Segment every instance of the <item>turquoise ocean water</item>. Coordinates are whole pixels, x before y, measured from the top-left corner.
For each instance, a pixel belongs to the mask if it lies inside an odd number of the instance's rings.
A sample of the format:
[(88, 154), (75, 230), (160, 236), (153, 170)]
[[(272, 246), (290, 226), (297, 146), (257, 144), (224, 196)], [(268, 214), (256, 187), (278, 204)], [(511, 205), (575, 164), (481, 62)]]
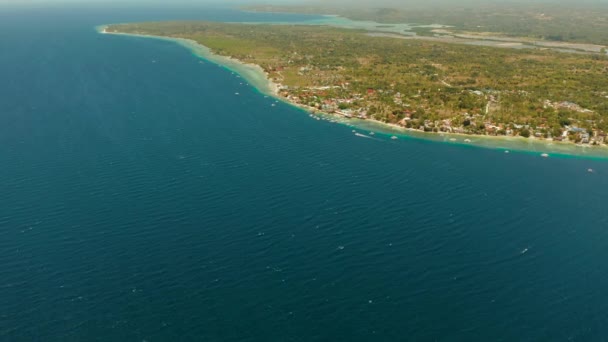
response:
[(69, 8), (0, 10), (0, 341), (472, 341), (600, 341), (608, 336), (608, 214), (607, 210), (608, 162), (599, 159), (538, 157), (538, 153), (514, 153), (407, 138), (393, 140), (381, 133), (370, 139), (354, 135), (351, 127), (314, 120), (302, 111), (266, 98), (231, 71), (197, 57), (183, 47), (168, 41), (97, 34), (95, 26), (116, 22), (173, 19), (200, 19), (224, 21), (302, 21), (306, 16), (255, 14), (221, 9), (123, 9)]

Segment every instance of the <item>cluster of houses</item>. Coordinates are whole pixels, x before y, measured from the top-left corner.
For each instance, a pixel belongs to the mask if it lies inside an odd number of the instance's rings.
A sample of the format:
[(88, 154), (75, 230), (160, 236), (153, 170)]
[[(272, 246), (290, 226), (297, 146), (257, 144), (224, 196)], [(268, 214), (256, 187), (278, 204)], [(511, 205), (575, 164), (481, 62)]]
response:
[(604, 144), (608, 142), (607, 135), (605, 132), (598, 130), (592, 130), (591, 132), (585, 129), (579, 127), (573, 126), (566, 126), (561, 137), (554, 137), (554, 140), (562, 141), (566, 139), (577, 141), (583, 144)]
[[(403, 118), (396, 123), (406, 128), (428, 132), (438, 132), (468, 134), (474, 134), (534, 137), (540, 139), (549, 139), (555, 141), (569, 141), (584, 144), (591, 144), (595, 145), (608, 143), (607, 133), (599, 130), (588, 130), (573, 125), (563, 127), (559, 134), (542, 124), (536, 127), (513, 123), (505, 124), (488, 121), (484, 115), (464, 113), (453, 118), (433, 121), (416, 118), (416, 111), (408, 108), (401, 93), (397, 92), (391, 97), (394, 103), (403, 108)], [(333, 113), (348, 118), (367, 119), (370, 108), (363, 103), (370, 103), (369, 99), (384, 92), (380, 90), (369, 88), (364, 95), (360, 94), (352, 94), (347, 98), (331, 98), (328, 92), (334, 88), (345, 88), (345, 85), (335, 86), (316, 87), (293, 89), (286, 87), (281, 88), (280, 94), (292, 102), (306, 107), (314, 111), (318, 110), (329, 113)], [(552, 102), (547, 100), (543, 103), (545, 107), (560, 108), (581, 112), (592, 112), (574, 103), (565, 101), (561, 102)], [(496, 102), (495, 95), (490, 95), (488, 99), (490, 103)], [(479, 90), (475, 95), (484, 95)], [(355, 103), (359, 105), (352, 108)]]
[(545, 108), (563, 109), (584, 113), (593, 113), (593, 111), (586, 109), (575, 103), (567, 101), (556, 102), (552, 102), (549, 100), (545, 100), (543, 104), (544, 109)]
[[(529, 125), (524, 125), (512, 123), (508, 124), (499, 124), (488, 121), (482, 121), (481, 125), (476, 124), (476, 120), (483, 120), (483, 116), (478, 114), (472, 115), (465, 113), (462, 120), (456, 120), (467, 124), (454, 125), (454, 119), (446, 119), (434, 121), (430, 120), (426, 120), (419, 126), (410, 128), (428, 132), (442, 132), (464, 134), (469, 134), (473, 133), (497, 136), (499, 135), (512, 136), (532, 136), (539, 139), (547, 139), (555, 141), (569, 141), (577, 143), (597, 145), (608, 143), (608, 134), (600, 130), (589, 130), (572, 125), (563, 127), (560, 134), (553, 136), (550, 129), (544, 125), (533, 127)], [(411, 127), (406, 123), (412, 119), (407, 117), (398, 123), (405, 127)], [(524, 135), (524, 131), (528, 132)]]
[(353, 94), (348, 98), (329, 98), (327, 91), (333, 88), (342, 88), (342, 86), (326, 86), (322, 87), (312, 87), (305, 89), (300, 89), (295, 96), (291, 94), (288, 87), (283, 87), (280, 92), (281, 95), (290, 101), (297, 104), (309, 107), (314, 110), (319, 110), (324, 112), (337, 114), (349, 118), (353, 118), (368, 119), (368, 110), (366, 107), (362, 107), (355, 109), (351, 108), (352, 104), (358, 101), (363, 101), (364, 97), (360, 94)]

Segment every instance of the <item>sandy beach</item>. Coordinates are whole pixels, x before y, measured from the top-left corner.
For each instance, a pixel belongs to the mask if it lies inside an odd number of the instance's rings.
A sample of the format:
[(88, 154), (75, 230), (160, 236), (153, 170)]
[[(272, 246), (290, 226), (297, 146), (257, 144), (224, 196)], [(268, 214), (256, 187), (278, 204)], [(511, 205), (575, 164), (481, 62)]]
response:
[(428, 140), (460, 145), (469, 145), (478, 147), (522, 152), (527, 153), (547, 153), (554, 155), (608, 159), (608, 149), (605, 145), (599, 146), (582, 145), (569, 142), (555, 142), (549, 139), (530, 137), (531, 138), (500, 136), (474, 135), (444, 132), (424, 132), (419, 130), (409, 129), (401, 126), (372, 119), (365, 119), (345, 118), (338, 114), (323, 112), (317, 109), (293, 102), (279, 94), (282, 84), (272, 81), (262, 67), (256, 64), (246, 63), (232, 57), (218, 55), (214, 53), (207, 47), (189, 39), (117, 32), (109, 32), (107, 24), (96, 28), (99, 33), (104, 34), (119, 35), (157, 39), (174, 42), (185, 47), (197, 56), (206, 60), (224, 67), (233, 72), (237, 73), (262, 94), (271, 96), (285, 103), (321, 117), (325, 120), (334, 122), (365, 130), (371, 130), (381, 134), (391, 135)]

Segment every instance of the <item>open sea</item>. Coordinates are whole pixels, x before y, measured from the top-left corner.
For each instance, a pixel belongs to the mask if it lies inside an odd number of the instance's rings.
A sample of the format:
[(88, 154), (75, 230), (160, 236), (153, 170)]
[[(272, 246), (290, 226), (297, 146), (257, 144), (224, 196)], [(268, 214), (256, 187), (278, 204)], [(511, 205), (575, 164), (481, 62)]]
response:
[(599, 158), (557, 157), (449, 144), (402, 136), (397, 141), (382, 133), (368, 139), (354, 134), (351, 127), (311, 119), (305, 112), (261, 94), (231, 70), (202, 59), (184, 47), (169, 41), (99, 34), (94, 27), (111, 23), (174, 19), (202, 19), (220, 21), (302, 21), (308, 16), (246, 13), (223, 8), (167, 9), (68, 7), (29, 9), (0, 6), (0, 341), (602, 341), (608, 340), (608, 161)]

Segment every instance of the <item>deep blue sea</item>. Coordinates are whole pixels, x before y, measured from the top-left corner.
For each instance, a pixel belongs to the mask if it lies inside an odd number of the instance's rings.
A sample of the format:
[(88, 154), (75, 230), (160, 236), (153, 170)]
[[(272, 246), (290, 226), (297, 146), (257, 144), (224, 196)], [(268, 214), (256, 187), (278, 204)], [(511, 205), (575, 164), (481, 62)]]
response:
[(0, 10), (0, 341), (597, 341), (608, 340), (608, 161), (576, 158), (540, 158), (537, 154), (513, 153), (404, 138), (393, 140), (379, 134), (373, 140), (355, 136), (347, 126), (312, 120), (303, 111), (267, 98), (226, 69), (204, 61), (177, 44), (161, 40), (97, 34), (95, 26), (108, 23), (173, 19), (200, 19), (224, 21), (302, 21), (302, 16), (246, 13), (220, 8), (197, 9), (61, 8)]

